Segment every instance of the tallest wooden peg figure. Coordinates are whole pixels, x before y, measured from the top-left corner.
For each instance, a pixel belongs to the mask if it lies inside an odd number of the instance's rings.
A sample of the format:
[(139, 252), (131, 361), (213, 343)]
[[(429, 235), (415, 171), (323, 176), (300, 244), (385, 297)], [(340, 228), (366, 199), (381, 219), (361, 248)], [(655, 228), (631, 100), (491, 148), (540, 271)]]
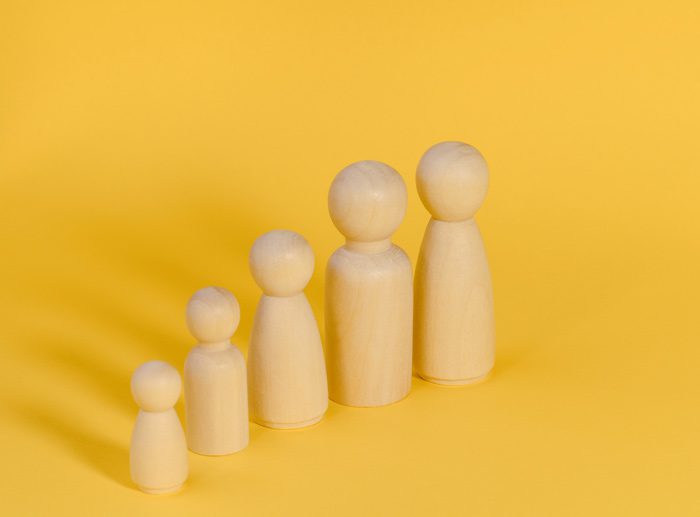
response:
[(417, 169), (417, 187), (420, 198), (432, 216), (427, 226), (416, 267), (415, 286), (416, 293), (414, 339), (414, 367), (417, 374), (427, 380), (438, 384), (459, 385), (476, 382), (486, 377), (493, 367), (495, 355), (493, 299), (491, 279), (487, 259), (479, 229), (474, 216), (486, 197), (489, 180), (487, 164), (477, 149), (459, 142), (444, 142), (431, 147), (421, 159)]
[(326, 269), (326, 326), (329, 390), (330, 399), (342, 404), (359, 407), (382, 406), (402, 399), (410, 391), (412, 370), (412, 270), (410, 262), (403, 250), (392, 244), (391, 237), (404, 218), (407, 199), (406, 187), (400, 175), (388, 165), (374, 161), (363, 161), (348, 166), (335, 177), (329, 192), (329, 211), (334, 224), (346, 239), (346, 243), (331, 256)]

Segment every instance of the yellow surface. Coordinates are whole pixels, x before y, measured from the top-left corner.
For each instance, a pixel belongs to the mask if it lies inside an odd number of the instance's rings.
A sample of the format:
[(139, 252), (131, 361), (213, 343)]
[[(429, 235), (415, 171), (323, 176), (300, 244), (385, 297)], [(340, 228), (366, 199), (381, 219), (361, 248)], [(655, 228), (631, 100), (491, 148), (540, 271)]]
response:
[[(700, 39), (698, 2), (435, 2), (3, 2), (0, 7), (0, 512), (4, 515), (598, 515), (697, 515), (700, 511), (700, 331)], [(335, 173), (352, 161), (378, 158), (396, 167), (407, 180), (410, 209), (395, 239), (415, 260), (427, 217), (414, 188), (415, 164), (429, 145), (449, 138), (477, 145), (492, 166), (491, 194), (479, 215), (496, 287), (498, 364), (490, 381), (466, 389), (442, 388), (417, 380), (408, 399), (389, 407), (362, 411), (331, 404), (326, 420), (306, 431), (279, 432), (251, 426), (251, 447), (236, 456), (214, 459), (191, 455), (191, 476), (184, 492), (172, 497), (149, 497), (133, 489), (128, 476), (128, 441), (136, 410), (129, 393), (129, 374), (143, 361), (159, 358), (181, 367), (191, 341), (184, 324), (184, 305), (194, 289), (214, 283), (232, 289), (242, 304), (242, 325), (234, 340), (245, 350), (258, 292), (247, 270), (247, 253), (256, 235), (279, 226), (302, 232), (316, 250), (317, 270), (307, 292), (318, 317), (322, 319), (323, 267), (341, 239), (327, 215), (326, 192)]]

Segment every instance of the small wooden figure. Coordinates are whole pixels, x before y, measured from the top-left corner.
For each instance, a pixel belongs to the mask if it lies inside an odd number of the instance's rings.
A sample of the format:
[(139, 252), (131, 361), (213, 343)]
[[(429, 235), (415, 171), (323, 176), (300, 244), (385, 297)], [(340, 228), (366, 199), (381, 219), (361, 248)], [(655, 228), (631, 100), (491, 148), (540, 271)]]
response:
[(459, 142), (444, 142), (431, 147), (421, 159), (417, 169), (417, 187), (420, 198), (432, 216), (427, 226), (416, 267), (415, 290), (414, 366), (417, 374), (428, 381), (440, 384), (458, 385), (476, 382), (486, 377), (494, 365), (495, 356), (493, 299), (491, 278), (481, 235), (474, 216), (486, 197), (489, 180), (487, 164), (477, 149)]
[(387, 405), (405, 397), (410, 392), (412, 371), (412, 270), (410, 262), (404, 251), (391, 242), (391, 237), (402, 221), (406, 212), (407, 193), (403, 179), (396, 171), (384, 163), (373, 161), (362, 161), (346, 167), (335, 178), (329, 191), (329, 211), (334, 224), (346, 239), (346, 243), (330, 257), (326, 272), (326, 331), (330, 399), (348, 406), (368, 407)]
[(240, 319), (240, 309), (237, 299), (226, 289), (219, 287), (207, 287), (196, 292), (189, 301), (187, 308), (187, 323), (191, 333), (199, 342), (188, 354), (185, 364), (185, 401), (188, 447), (195, 453), (206, 455), (224, 455), (236, 452), (246, 447), (249, 440), (248, 403), (245, 361), (241, 352), (230, 341), (238, 326)]
[(134, 373), (131, 380), (131, 390), (135, 401), (140, 408), (132, 435), (130, 449), (130, 468), (132, 481), (143, 491), (152, 494), (164, 494), (176, 492), (181, 488), (188, 476), (188, 460), (185, 436), (181, 424), (173, 407), (181, 395), (181, 381), (179, 373), (169, 364), (159, 361), (150, 361), (140, 366)]
[(291, 231), (278, 230), (266, 233), (256, 240), (251, 250), (249, 262), (253, 277), (263, 291), (255, 314), (248, 356), (248, 374), (251, 419), (266, 427), (284, 429), (305, 427), (320, 421), (328, 408), (328, 393), (326, 371), (322, 346), (317, 323), (303, 290), (309, 282), (314, 270), (314, 254), (307, 241), (300, 235)]

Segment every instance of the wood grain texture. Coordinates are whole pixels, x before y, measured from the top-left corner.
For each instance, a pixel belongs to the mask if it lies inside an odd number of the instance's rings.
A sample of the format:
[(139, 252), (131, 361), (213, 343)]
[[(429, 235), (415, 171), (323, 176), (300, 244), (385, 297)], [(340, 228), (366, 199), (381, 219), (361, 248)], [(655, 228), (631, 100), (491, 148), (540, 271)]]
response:
[(478, 151), (472, 147), (458, 142), (446, 142), (432, 147), (423, 157), (418, 168), (417, 182), (420, 197), (433, 216), (427, 226), (416, 267), (415, 284), (414, 353), (414, 369), (419, 376), (434, 383), (458, 385), (476, 382), (488, 375), (495, 362), (495, 343), (492, 283), (487, 259), (478, 225), (473, 217), (485, 198), (488, 187), (488, 170), (485, 161)]
[(132, 434), (130, 446), (130, 469), (132, 480), (144, 492), (154, 494), (164, 494), (179, 491), (188, 476), (188, 461), (186, 440), (181, 424), (173, 407), (179, 398), (181, 391), (181, 382), (179, 373), (171, 366), (160, 361), (151, 361), (139, 367), (132, 376), (131, 387), (135, 399), (140, 408)]
[(415, 340), (414, 361), (416, 373), (427, 380), (442, 384), (467, 384), (483, 378), (494, 365), (494, 340), (493, 301), (490, 274), (478, 227), (473, 219), (461, 222), (445, 222), (432, 219), (428, 224), (416, 267), (415, 294)]
[(187, 426), (187, 442), (190, 450), (199, 454), (210, 455), (222, 455), (234, 453), (246, 447), (249, 440), (248, 402), (245, 360), (240, 350), (230, 344), (230, 340), (238, 325), (240, 317), (238, 302), (230, 292), (218, 287), (209, 287), (196, 292), (188, 304), (187, 319), (190, 330), (199, 342), (188, 354), (185, 364), (185, 403)]
[(280, 429), (300, 428), (314, 424), (321, 420), (328, 407), (328, 391), (326, 369), (322, 345), (317, 323), (303, 290), (310, 279), (314, 266), (314, 258), (311, 248), (302, 236), (290, 231), (276, 230), (259, 237), (253, 245), (249, 262), (254, 278), (264, 291), (258, 304), (253, 325), (248, 356), (248, 376), (251, 419), (263, 426)]
[(388, 251), (373, 254), (357, 253), (343, 247), (335, 252), (329, 261), (326, 276), (326, 309), (329, 375), (329, 390), (331, 399), (345, 405), (363, 407), (381, 406), (401, 400), (409, 393), (411, 385), (412, 331), (412, 269), (408, 257), (399, 247), (392, 245)]
[(411, 384), (412, 340), (412, 270), (410, 262), (404, 251), (391, 243), (391, 237), (404, 217), (406, 205), (406, 188), (401, 176), (389, 166), (379, 162), (367, 161), (349, 165), (336, 176), (329, 193), (329, 209), (333, 222), (346, 239), (346, 244), (332, 255), (326, 268), (326, 331), (330, 398), (335, 401), (348, 406), (368, 407), (386, 405), (402, 399), (409, 393)]

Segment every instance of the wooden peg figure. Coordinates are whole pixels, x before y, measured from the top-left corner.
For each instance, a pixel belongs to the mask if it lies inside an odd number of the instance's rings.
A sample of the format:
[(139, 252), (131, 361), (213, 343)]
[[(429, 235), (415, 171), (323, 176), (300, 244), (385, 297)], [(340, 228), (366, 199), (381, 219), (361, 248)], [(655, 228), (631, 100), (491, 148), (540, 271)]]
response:
[(266, 427), (284, 429), (305, 427), (320, 421), (328, 408), (328, 393), (326, 371), (322, 346), (317, 324), (311, 308), (303, 291), (312, 276), (314, 268), (314, 254), (307, 241), (300, 235), (291, 231), (277, 230), (266, 233), (256, 240), (250, 252), (249, 263), (253, 277), (263, 291), (255, 314), (248, 356), (248, 374), (251, 419)]
[(187, 323), (191, 333), (199, 342), (188, 354), (185, 364), (185, 401), (188, 447), (195, 453), (206, 455), (224, 455), (234, 453), (246, 447), (249, 440), (248, 403), (245, 361), (241, 352), (230, 341), (238, 326), (240, 319), (240, 309), (237, 299), (226, 289), (219, 287), (207, 287), (196, 292), (189, 301), (187, 308)]
[(412, 270), (410, 262), (405, 252), (390, 241), (405, 216), (407, 198), (406, 186), (400, 175), (386, 164), (374, 161), (363, 161), (348, 166), (335, 177), (329, 192), (329, 211), (334, 224), (346, 239), (346, 243), (331, 256), (326, 269), (326, 329), (330, 399), (342, 404), (361, 407), (382, 406), (401, 400), (410, 392), (412, 371)]
[(164, 494), (176, 492), (181, 488), (188, 476), (188, 464), (187, 447), (184, 433), (174, 407), (181, 394), (181, 381), (179, 373), (169, 364), (159, 361), (150, 361), (140, 366), (134, 373), (131, 380), (131, 389), (133, 397), (140, 409), (132, 435), (130, 449), (130, 468), (132, 480), (142, 491), (152, 494)]
[(416, 267), (415, 290), (414, 366), (417, 374), (427, 380), (439, 384), (460, 385), (476, 382), (486, 377), (494, 365), (495, 356), (493, 299), (491, 278), (481, 235), (474, 216), (484, 200), (488, 191), (489, 174), (486, 162), (477, 149), (464, 143), (444, 142), (431, 147), (421, 159), (417, 169), (417, 187), (420, 198), (432, 216), (427, 226)]

